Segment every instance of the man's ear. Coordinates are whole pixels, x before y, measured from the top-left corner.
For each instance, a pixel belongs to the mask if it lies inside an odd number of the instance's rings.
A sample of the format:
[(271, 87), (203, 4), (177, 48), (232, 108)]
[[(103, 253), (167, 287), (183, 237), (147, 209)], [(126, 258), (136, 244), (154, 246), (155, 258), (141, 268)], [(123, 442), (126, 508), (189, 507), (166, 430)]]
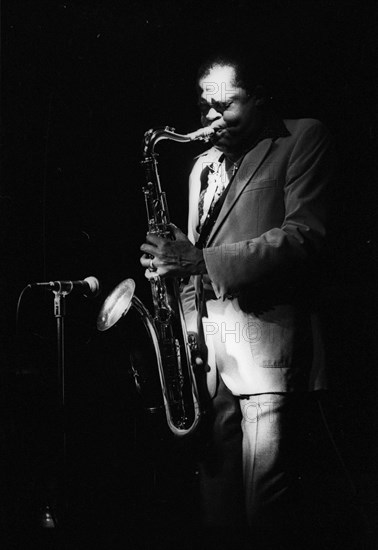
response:
[(252, 96), (255, 100), (256, 106), (262, 106), (266, 104), (267, 100), (267, 96), (265, 87), (262, 85), (257, 85), (254, 90)]

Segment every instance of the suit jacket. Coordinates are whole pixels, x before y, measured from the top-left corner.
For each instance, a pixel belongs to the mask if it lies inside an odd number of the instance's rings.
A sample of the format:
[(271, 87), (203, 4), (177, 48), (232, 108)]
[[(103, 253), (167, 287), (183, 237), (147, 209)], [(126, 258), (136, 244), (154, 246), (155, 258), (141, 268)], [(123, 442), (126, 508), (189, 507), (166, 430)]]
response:
[[(188, 329), (198, 332), (199, 345), (207, 359), (207, 379), (210, 395), (214, 394), (217, 380), (216, 368), (229, 389), (236, 395), (257, 393), (298, 391), (325, 387), (324, 356), (320, 328), (314, 300), (317, 265), (326, 233), (326, 215), (327, 189), (331, 176), (332, 153), (328, 132), (319, 121), (311, 119), (284, 120), (290, 135), (274, 139), (264, 139), (246, 154), (232, 183), (204, 250), (207, 275), (193, 277), (182, 293), (182, 298)], [(204, 166), (221, 155), (213, 147), (198, 158), (190, 175), (188, 237), (194, 244), (198, 239), (198, 201), (200, 190), (200, 175)]]

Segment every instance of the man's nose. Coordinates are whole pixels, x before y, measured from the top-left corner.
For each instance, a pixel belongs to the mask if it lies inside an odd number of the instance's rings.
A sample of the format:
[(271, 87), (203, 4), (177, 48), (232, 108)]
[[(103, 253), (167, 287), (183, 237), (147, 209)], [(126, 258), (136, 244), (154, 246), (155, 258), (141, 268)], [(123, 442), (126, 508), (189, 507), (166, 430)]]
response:
[(211, 123), (218, 119), (222, 118), (222, 114), (217, 111), (214, 107), (211, 107), (207, 113), (206, 114), (206, 120)]

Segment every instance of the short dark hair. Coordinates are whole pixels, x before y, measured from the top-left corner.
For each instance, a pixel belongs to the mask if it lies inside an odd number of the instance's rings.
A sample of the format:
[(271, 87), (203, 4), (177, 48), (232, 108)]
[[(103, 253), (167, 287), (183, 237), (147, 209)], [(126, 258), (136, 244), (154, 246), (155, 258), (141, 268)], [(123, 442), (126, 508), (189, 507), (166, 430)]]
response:
[(258, 86), (264, 87), (265, 94), (268, 93), (267, 88), (269, 88), (267, 79), (261, 66), (261, 61), (253, 58), (250, 54), (245, 52), (237, 51), (218, 52), (207, 57), (201, 64), (197, 73), (197, 85), (200, 79), (206, 78), (214, 67), (219, 66), (232, 66), (235, 70), (235, 80), (234, 84), (246, 90), (248, 94), (253, 94)]

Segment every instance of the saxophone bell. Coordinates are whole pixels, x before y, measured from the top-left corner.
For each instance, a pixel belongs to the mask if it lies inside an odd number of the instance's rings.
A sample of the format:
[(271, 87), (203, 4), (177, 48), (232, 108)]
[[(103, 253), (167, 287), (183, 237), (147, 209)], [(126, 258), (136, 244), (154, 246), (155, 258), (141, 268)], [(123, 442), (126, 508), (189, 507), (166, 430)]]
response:
[(135, 289), (135, 284), (134, 280), (129, 278), (123, 281), (115, 287), (111, 294), (109, 294), (103, 304), (97, 319), (97, 329), (100, 331), (106, 331), (118, 322), (122, 317), (126, 315), (132, 305)]

